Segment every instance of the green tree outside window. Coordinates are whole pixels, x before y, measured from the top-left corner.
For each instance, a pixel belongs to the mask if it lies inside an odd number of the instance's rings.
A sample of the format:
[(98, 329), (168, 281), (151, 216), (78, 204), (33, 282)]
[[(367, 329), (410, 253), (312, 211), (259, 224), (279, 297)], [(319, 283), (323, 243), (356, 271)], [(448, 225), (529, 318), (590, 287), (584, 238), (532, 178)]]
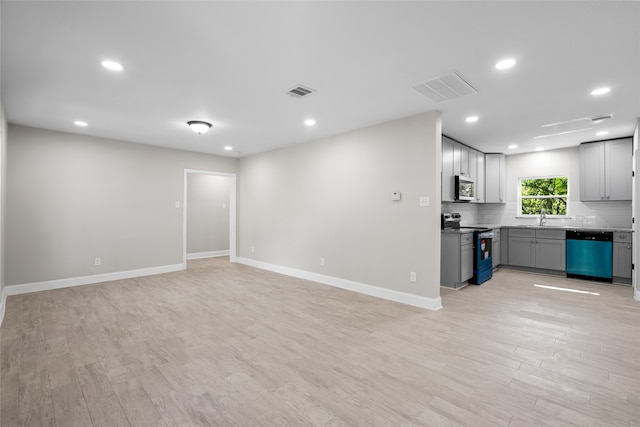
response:
[(520, 179), (520, 189), (521, 215), (539, 215), (543, 207), (548, 215), (555, 215), (562, 216), (567, 215), (568, 177), (547, 177), (543, 178), (524, 178)]

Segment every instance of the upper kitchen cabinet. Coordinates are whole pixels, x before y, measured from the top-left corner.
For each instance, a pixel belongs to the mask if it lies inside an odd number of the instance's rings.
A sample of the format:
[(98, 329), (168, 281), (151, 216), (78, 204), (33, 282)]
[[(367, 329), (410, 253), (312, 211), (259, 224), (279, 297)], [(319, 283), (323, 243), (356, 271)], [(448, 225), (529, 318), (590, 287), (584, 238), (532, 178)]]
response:
[(484, 154), (480, 152), (455, 141), (443, 135), (442, 140), (442, 191), (441, 200), (444, 202), (451, 202), (455, 201), (455, 176), (458, 175), (464, 176), (473, 180), (475, 184), (475, 200), (471, 201), (478, 203), (484, 202), (484, 165), (485, 163)]
[(632, 138), (621, 139), (581, 144), (579, 148), (580, 160), (580, 201), (627, 201), (632, 199)]
[(476, 152), (475, 162), (474, 163), (476, 168), (475, 177), (475, 195), (477, 203), (485, 203), (485, 154), (481, 152)]
[(486, 203), (506, 203), (505, 193), (506, 171), (506, 156), (503, 154), (484, 154), (485, 164), (485, 183), (484, 194)]
[(455, 177), (454, 168), (454, 142), (448, 138), (443, 136), (442, 139), (442, 156), (441, 199), (444, 202), (454, 202), (454, 175)]

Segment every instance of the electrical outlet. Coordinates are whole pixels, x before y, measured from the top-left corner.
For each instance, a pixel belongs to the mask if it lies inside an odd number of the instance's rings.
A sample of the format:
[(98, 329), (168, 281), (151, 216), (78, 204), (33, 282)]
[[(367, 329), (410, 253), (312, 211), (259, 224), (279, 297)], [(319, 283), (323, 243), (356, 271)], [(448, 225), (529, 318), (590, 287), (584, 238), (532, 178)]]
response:
[(94, 257), (94, 266), (100, 266), (101, 264), (101, 259), (100, 257), (96, 257), (95, 259)]
[(255, 247), (253, 246), (251, 246), (251, 253), (255, 253)]
[(324, 266), (325, 264), (325, 260), (324, 258), (320, 258), (320, 266)]
[(417, 277), (416, 272), (410, 272), (409, 281), (413, 283), (417, 282)]

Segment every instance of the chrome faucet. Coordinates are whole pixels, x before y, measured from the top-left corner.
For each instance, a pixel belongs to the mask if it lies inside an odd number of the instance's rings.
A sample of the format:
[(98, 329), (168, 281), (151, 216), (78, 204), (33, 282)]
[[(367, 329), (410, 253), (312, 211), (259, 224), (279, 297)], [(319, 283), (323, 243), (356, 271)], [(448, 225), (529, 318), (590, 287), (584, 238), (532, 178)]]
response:
[(542, 226), (546, 223), (546, 212), (544, 208), (541, 208), (539, 220), (539, 225)]

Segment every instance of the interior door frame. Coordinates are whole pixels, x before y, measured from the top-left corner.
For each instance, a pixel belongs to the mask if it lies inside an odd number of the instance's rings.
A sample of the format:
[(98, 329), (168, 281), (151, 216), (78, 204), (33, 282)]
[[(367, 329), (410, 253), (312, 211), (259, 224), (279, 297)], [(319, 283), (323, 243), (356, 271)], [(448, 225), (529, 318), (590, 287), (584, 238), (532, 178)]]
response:
[(236, 262), (237, 252), (237, 231), (236, 182), (237, 184), (236, 174), (194, 169), (184, 169), (184, 176), (183, 205), (183, 263), (186, 269), (187, 257), (187, 206), (188, 174), (196, 174), (218, 176), (229, 177), (229, 258), (230, 262)]

